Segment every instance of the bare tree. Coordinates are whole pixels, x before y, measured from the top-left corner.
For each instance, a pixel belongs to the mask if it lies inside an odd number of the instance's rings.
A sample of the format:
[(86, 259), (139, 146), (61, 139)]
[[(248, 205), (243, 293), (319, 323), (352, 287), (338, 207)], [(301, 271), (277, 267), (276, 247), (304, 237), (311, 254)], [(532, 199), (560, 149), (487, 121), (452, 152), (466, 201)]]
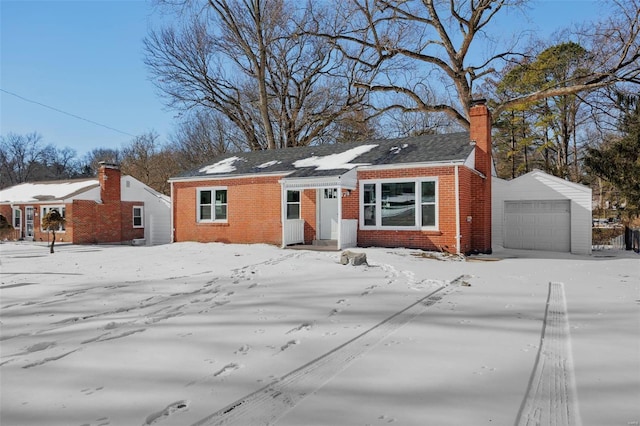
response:
[(100, 165), (99, 164), (100, 162), (104, 162), (116, 164), (121, 164), (123, 154), (118, 148), (95, 148), (86, 154), (81, 161), (81, 174), (84, 176), (97, 176)]
[(37, 171), (39, 167), (45, 159), (47, 146), (44, 145), (41, 135), (35, 132), (24, 135), (10, 133), (0, 138), (0, 187), (12, 186), (21, 183), (38, 178)]
[(179, 172), (177, 163), (173, 161), (171, 153), (162, 147), (158, 142), (158, 135), (152, 131), (136, 137), (131, 141), (130, 145), (124, 147), (122, 151), (122, 157), (121, 168), (123, 172), (139, 180), (150, 187), (160, 192), (167, 194), (169, 191), (168, 179)]
[(243, 147), (242, 137), (234, 126), (222, 114), (210, 109), (197, 109), (178, 125), (170, 137), (171, 147), (175, 154), (174, 158), (181, 170), (192, 169), (212, 160), (217, 156), (226, 152), (239, 150)]
[[(357, 68), (353, 64), (344, 62), (333, 44), (320, 42), (315, 35), (324, 22), (324, 14), (310, 3), (306, 8), (293, 0), (209, 0), (179, 29), (172, 27), (152, 32), (145, 41), (146, 62), (158, 86), (167, 97), (169, 105), (177, 109), (206, 108), (216, 110), (237, 127), (249, 149), (254, 150), (306, 145), (323, 136), (332, 123), (359, 106), (366, 91), (351, 84), (356, 80)], [(186, 0), (192, 6), (198, 2)]]
[[(494, 17), (505, 9), (524, 5), (527, 0), (484, 0), (470, 1), (448, 0), (352, 0), (335, 4), (342, 6), (345, 24), (340, 32), (322, 34), (347, 52), (355, 46), (363, 48), (365, 54), (350, 57), (378, 74), (374, 83), (362, 82), (356, 84), (381, 95), (392, 93), (402, 95), (410, 102), (388, 103), (388, 97), (382, 96), (381, 112), (397, 109), (404, 112), (445, 113), (464, 126), (468, 126), (468, 113), (474, 97), (481, 95), (480, 84), (487, 77), (503, 66), (504, 62), (523, 57), (515, 42), (479, 60), (471, 53), (479, 53), (474, 47), (483, 41), (485, 50), (496, 44), (492, 38), (499, 34), (499, 29), (490, 27)], [(507, 100), (494, 106), (496, 116), (505, 109), (524, 103), (553, 97), (573, 94), (622, 82), (640, 83), (639, 47), (640, 15), (640, 0), (611, 0), (611, 16), (594, 27), (582, 30), (580, 36), (591, 41), (591, 49), (594, 54), (592, 72)], [(439, 103), (424, 97), (425, 92), (437, 93), (444, 88), (444, 98)]]
[(35, 132), (24, 135), (9, 133), (5, 136), (0, 137), (0, 188), (10, 186), (29, 181), (71, 178), (77, 177), (80, 173), (75, 150), (68, 148), (57, 149), (53, 144), (44, 144), (42, 136)]

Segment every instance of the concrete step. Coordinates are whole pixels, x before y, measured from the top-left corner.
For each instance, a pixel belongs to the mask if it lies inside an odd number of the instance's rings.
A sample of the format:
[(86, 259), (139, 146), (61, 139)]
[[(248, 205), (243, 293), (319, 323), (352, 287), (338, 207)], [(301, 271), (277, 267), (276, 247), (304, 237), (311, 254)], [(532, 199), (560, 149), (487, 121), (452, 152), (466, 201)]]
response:
[(317, 246), (323, 246), (327, 247), (328, 246), (332, 246), (337, 247), (337, 240), (313, 240), (312, 243), (312, 245)]

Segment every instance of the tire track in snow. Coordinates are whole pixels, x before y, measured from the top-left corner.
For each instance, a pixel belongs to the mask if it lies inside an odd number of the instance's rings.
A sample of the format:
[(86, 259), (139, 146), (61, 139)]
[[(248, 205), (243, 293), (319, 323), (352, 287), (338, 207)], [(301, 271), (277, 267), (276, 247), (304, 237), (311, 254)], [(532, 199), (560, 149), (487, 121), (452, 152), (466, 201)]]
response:
[(546, 425), (559, 426), (581, 426), (572, 355), (568, 315), (563, 283), (555, 282), (549, 282), (549, 291), (540, 347), (527, 392), (516, 421), (516, 426), (542, 426)]
[(442, 285), (431, 293), (338, 347), (278, 379), (266, 386), (240, 399), (193, 424), (192, 426), (233, 425), (255, 425), (272, 424), (297, 405), (301, 400), (319, 389), (353, 362), (361, 357), (387, 336), (422, 313), (428, 308), (438, 302), (458, 286)]

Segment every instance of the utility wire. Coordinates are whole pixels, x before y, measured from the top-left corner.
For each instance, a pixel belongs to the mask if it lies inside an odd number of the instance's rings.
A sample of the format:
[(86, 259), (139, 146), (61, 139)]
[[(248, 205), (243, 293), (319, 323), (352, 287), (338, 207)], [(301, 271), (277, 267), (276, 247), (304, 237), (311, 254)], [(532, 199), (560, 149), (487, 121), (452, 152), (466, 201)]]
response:
[(24, 97), (15, 93), (8, 91), (4, 89), (0, 88), (0, 91), (18, 98), (23, 100), (52, 110), (90, 123), (128, 136), (135, 137), (134, 135), (103, 124), (97, 122), (62, 110)]

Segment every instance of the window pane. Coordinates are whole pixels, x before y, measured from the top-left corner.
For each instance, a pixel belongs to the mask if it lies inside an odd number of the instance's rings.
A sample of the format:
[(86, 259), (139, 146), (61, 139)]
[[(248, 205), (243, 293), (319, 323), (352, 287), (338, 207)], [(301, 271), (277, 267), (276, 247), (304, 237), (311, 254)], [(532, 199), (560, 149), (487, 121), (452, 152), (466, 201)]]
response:
[(415, 226), (415, 183), (411, 182), (405, 183), (386, 183), (381, 185), (382, 193), (382, 226)]
[(364, 225), (375, 226), (376, 224), (375, 209), (375, 205), (369, 205), (364, 207)]
[(227, 190), (218, 190), (215, 192), (216, 204), (227, 204)]
[(422, 182), (422, 202), (435, 202), (435, 182), (431, 181), (433, 182)]
[(212, 198), (211, 199), (212, 196), (211, 191), (201, 191), (200, 194), (200, 204), (211, 204)]
[(375, 203), (375, 184), (365, 184), (364, 187), (364, 204), (368, 204)]
[(200, 220), (210, 220), (212, 219), (211, 214), (211, 206), (209, 205), (202, 205), (204, 206), (200, 206)]
[(435, 226), (436, 222), (435, 211), (435, 205), (433, 204), (429, 204), (425, 205), (422, 205), (422, 226)]
[(227, 219), (227, 206), (225, 205), (216, 205), (215, 208), (215, 219), (218, 220), (222, 220)]
[(300, 219), (300, 205), (296, 203), (290, 203), (292, 204), (287, 204), (287, 219)]
[(293, 202), (297, 203), (300, 202), (300, 191), (287, 191), (287, 202)]

